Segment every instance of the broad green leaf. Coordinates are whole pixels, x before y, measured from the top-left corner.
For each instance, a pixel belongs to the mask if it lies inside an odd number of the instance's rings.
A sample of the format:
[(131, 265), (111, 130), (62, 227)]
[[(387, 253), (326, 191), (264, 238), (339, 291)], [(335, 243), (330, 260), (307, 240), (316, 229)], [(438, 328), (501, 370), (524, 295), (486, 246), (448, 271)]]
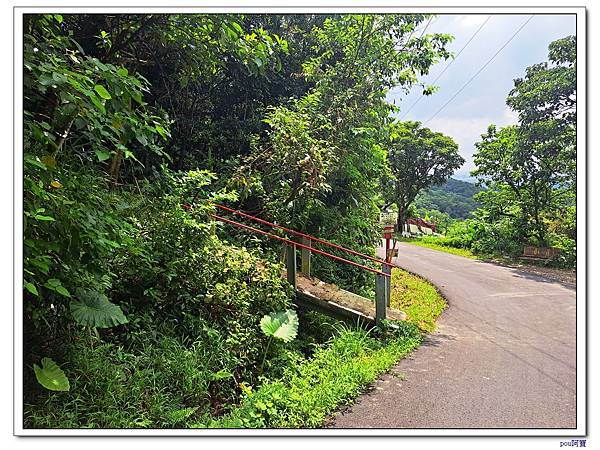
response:
[(53, 360), (49, 358), (44, 358), (40, 361), (42, 365), (41, 369), (36, 363), (33, 367), (37, 381), (44, 387), (53, 391), (70, 391), (70, 386), (69, 381), (65, 374)]
[(299, 324), (297, 315), (294, 310), (289, 309), (285, 311), (274, 312), (264, 316), (260, 322), (260, 326), (265, 335), (275, 337), (284, 341), (285, 342), (290, 342), (297, 336), (298, 326)]
[(54, 169), (56, 166), (57, 165), (56, 160), (52, 155), (49, 154), (42, 156), (41, 161), (49, 168)]
[(33, 283), (29, 282), (25, 282), (24, 284), (24, 288), (28, 290), (31, 293), (37, 296), (39, 296), (39, 294), (36, 287)]
[(61, 281), (57, 279), (50, 279), (46, 281), (45, 286), (46, 287), (66, 297), (71, 297), (71, 295), (67, 289), (62, 286)]
[(81, 289), (77, 291), (78, 300), (71, 302), (70, 306), (70, 310), (76, 322), (82, 325), (90, 327), (107, 328), (127, 323), (128, 321), (124, 315), (120, 307), (110, 302), (104, 294), (96, 291)]
[(24, 160), (26, 163), (37, 167), (44, 170), (47, 168), (45, 164), (40, 161), (39, 161), (37, 157), (33, 157), (30, 155), (25, 155)]
[(111, 157), (111, 153), (106, 151), (100, 150), (95, 150), (95, 153), (99, 161), (102, 162), (107, 160)]
[(143, 99), (141, 93), (138, 91), (133, 91), (132, 90), (131, 95), (136, 102), (140, 104), (143, 104)]
[(55, 219), (53, 217), (49, 216), (36, 214), (36, 215), (33, 216), (34, 219), (41, 221), (55, 221)]
[(148, 141), (145, 135), (141, 133), (137, 133), (136, 135), (136, 139), (143, 145), (148, 145)]
[(211, 375), (211, 379), (214, 380), (219, 380), (233, 377), (233, 374), (223, 369), (216, 372), (215, 372)]
[(117, 70), (117, 74), (122, 77), (124, 77), (128, 75), (128, 70), (125, 68), (120, 68)]
[(71, 297), (71, 296), (68, 290), (61, 285), (55, 288), (55, 291), (60, 294), (66, 297)]
[(58, 84), (63, 84), (67, 82), (67, 77), (61, 73), (53, 72), (52, 75), (53, 80)]
[(155, 128), (158, 133), (164, 138), (167, 138), (168, 134), (166, 130), (161, 126), (160, 125), (156, 125)]
[(43, 86), (49, 86), (55, 84), (55, 81), (50, 74), (44, 73), (42, 74), (41, 74), (38, 81)]
[(103, 85), (98, 85), (98, 84), (94, 86), (94, 89), (98, 94), (101, 98), (108, 100), (112, 98), (110, 94)]
[(104, 114), (106, 111), (105, 107), (95, 94), (91, 93), (90, 93), (89, 97), (93, 104)]

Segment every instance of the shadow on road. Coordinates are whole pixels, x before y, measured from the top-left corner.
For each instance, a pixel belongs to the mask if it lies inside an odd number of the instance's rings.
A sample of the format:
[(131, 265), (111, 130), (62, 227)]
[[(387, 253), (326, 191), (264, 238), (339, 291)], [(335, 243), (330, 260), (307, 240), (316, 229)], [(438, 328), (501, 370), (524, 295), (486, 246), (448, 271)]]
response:
[(539, 282), (557, 284), (559, 284), (564, 287), (571, 290), (576, 290), (576, 283), (570, 282), (556, 278), (552, 278), (548, 276), (541, 275), (532, 273), (528, 271), (514, 268), (510, 268), (511, 272), (515, 275), (519, 277)]
[(446, 334), (437, 333), (433, 333), (426, 336), (422, 342), (421, 347), (437, 347), (444, 344), (445, 342), (450, 341), (456, 340), (457, 339), (453, 336)]

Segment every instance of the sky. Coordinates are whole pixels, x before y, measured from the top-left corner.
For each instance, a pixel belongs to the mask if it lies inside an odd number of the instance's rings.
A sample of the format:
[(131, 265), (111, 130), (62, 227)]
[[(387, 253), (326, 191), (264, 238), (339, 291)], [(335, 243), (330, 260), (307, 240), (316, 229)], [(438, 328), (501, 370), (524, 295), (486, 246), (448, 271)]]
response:
[[(431, 118), (509, 39), (527, 20), (531, 15), (519, 15), (439, 15), (433, 18), (425, 31), (427, 33), (444, 33), (453, 35), (455, 40), (446, 48), (456, 56), (486, 19), (490, 18), (470, 43), (434, 84), (440, 88), (433, 95), (423, 97), (421, 88), (415, 85), (408, 95), (399, 88), (391, 89), (387, 96), (388, 102), (393, 102), (402, 109), (395, 115), (403, 120), (414, 120), (422, 122), (424, 126), (452, 137), (459, 146), (459, 151), (466, 163), (454, 173), (453, 178), (471, 181), (470, 172), (473, 168), (472, 156), (475, 149), (474, 144), (492, 123), (501, 126), (517, 123), (517, 115), (506, 106), (506, 99), (513, 86), (513, 80), (524, 76), (527, 67), (547, 60), (549, 43), (557, 39), (576, 33), (575, 15), (535, 15), (513, 39), (473, 81), (433, 118)], [(429, 74), (420, 79), (427, 85), (431, 84), (452, 60), (448, 59), (433, 66)], [(419, 102), (412, 106), (420, 98)]]

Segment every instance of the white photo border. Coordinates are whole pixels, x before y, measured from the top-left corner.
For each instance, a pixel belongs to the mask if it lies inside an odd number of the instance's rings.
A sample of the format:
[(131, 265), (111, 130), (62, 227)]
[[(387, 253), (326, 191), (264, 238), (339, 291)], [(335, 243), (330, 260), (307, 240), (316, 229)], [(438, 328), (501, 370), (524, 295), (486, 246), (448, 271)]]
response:
[[(218, 5), (188, 6), (118, 6), (118, 2), (110, 1), (103, 2), (105, 6), (32, 6), (20, 5), (14, 7), (13, 23), (14, 39), (13, 53), (14, 175), (14, 247), (13, 324), (14, 343), (13, 354), (14, 414), (13, 433), (17, 436), (447, 436), (476, 436), (480, 437), (521, 436), (558, 436), (578, 437), (587, 435), (588, 418), (587, 351), (587, 291), (588, 287), (587, 270), (588, 259), (587, 238), (587, 90), (587, 35), (585, 7), (499, 6), (448, 6), (444, 5), (396, 6), (370, 6), (368, 1), (354, 1), (352, 6), (347, 6), (348, 2), (319, 2), (314, 4), (279, 6), (273, 1), (262, 1), (260, 6), (248, 6), (241, 2), (221, 1)], [(23, 72), (23, 15), (41, 13), (96, 13), (130, 13), (274, 13), (408, 13), (467, 14), (559, 14), (576, 16), (577, 55), (577, 246), (577, 261), (576, 326), (577, 330), (576, 345), (576, 396), (576, 428), (561, 429), (533, 428), (488, 428), (382, 429), (153, 429), (23, 429), (23, 337), (22, 333), (23, 321), (23, 248), (23, 164)]]

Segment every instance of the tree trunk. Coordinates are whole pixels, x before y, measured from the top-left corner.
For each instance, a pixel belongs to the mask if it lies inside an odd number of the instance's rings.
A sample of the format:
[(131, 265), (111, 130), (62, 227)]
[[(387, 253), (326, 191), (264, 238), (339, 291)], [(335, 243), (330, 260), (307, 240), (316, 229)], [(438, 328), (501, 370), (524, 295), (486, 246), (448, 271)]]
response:
[(404, 207), (398, 206), (398, 210), (397, 221), (398, 232), (401, 233), (404, 231), (404, 227), (406, 220), (406, 211)]
[(545, 227), (540, 219), (539, 204), (539, 194), (537, 185), (534, 179), (533, 189), (534, 187), (534, 203), (533, 207), (534, 211), (534, 219), (536, 231), (535, 233), (538, 240), (538, 245), (542, 247), (546, 247), (545, 236)]

